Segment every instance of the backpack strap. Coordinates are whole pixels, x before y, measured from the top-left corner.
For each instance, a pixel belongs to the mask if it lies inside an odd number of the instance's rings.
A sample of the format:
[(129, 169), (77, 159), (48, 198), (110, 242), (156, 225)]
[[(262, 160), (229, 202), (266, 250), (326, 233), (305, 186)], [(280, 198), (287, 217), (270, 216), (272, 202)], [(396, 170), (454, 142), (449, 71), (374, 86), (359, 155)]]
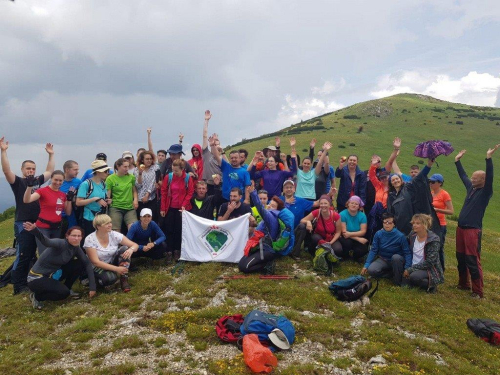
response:
[(368, 295), (368, 298), (370, 298), (370, 300), (377, 291), (379, 286), (379, 281), (380, 280), (376, 279), (376, 286), (372, 292)]
[(85, 181), (88, 183), (87, 193), (86, 194), (86, 198), (84, 199), (88, 199), (92, 193), (94, 189), (93, 182), (91, 178), (90, 178)]

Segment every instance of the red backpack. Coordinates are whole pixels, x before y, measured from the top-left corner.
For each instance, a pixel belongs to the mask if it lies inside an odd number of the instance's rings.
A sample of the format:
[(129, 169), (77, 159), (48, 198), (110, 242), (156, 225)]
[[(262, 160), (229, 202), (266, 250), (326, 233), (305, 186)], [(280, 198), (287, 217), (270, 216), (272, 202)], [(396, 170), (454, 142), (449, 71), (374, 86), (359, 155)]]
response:
[(487, 319), (468, 319), (467, 324), (468, 328), (472, 330), (474, 334), (486, 342), (496, 346), (500, 345), (500, 324), (493, 320)]
[(229, 316), (224, 316), (219, 319), (216, 324), (216, 331), (217, 335), (222, 341), (232, 343), (236, 343), (241, 335), (239, 328), (244, 321), (244, 317), (240, 314)]

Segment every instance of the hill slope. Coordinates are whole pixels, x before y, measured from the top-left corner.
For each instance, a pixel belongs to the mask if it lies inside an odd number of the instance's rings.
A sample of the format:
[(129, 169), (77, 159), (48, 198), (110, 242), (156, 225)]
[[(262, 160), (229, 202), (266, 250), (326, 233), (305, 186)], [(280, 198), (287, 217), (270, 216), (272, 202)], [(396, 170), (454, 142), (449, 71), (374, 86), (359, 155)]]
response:
[[(296, 124), (277, 132), (244, 141), (229, 147), (245, 148), (249, 150), (251, 157), (255, 151), (273, 143), (276, 135), (283, 137), (282, 150), (289, 153), (289, 147), (285, 138), (295, 136), (297, 140), (297, 149), (301, 156), (307, 155), (310, 138), (316, 138), (318, 147), (325, 141), (330, 141), (335, 145), (330, 153), (330, 162), (336, 166), (341, 155), (358, 154), (361, 169), (369, 169), (371, 155), (377, 153), (385, 160), (392, 150), (392, 140), (397, 136), (404, 140), (398, 163), (402, 171), (406, 173), (411, 165), (424, 161), (412, 155), (417, 143), (433, 139), (442, 139), (451, 142), (456, 151), (467, 148), (467, 153), (462, 160), (465, 169), (470, 174), (475, 170), (484, 169), (486, 150), (500, 142), (500, 108), (472, 106), (447, 102), (427, 96), (414, 94), (399, 94), (390, 97), (361, 103)], [(456, 172), (453, 155), (438, 158), (439, 167), (435, 166), (431, 173), (441, 173), (445, 179), (444, 187), (451, 195), (457, 216), (465, 196), (465, 190)], [(485, 216), (484, 227), (495, 230), (500, 217), (500, 200), (493, 196)], [(500, 186), (498, 179), (494, 180), (494, 190), (498, 193)], [(494, 163), (498, 168), (500, 155), (493, 156)]]

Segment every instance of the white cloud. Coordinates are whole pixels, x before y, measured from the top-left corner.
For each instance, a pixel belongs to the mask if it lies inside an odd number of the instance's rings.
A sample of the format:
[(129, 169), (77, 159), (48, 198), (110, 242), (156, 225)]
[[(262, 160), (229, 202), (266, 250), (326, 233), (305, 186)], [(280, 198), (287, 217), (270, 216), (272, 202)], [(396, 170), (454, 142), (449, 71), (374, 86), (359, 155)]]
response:
[(346, 106), (333, 100), (324, 100), (312, 97), (311, 98), (295, 99), (290, 95), (285, 96), (285, 103), (282, 107), (278, 115), (277, 122), (282, 126), (290, 126), (290, 125), (301, 121), (343, 108)]
[(321, 87), (315, 87), (311, 88), (312, 94), (326, 95), (331, 94), (335, 92), (341, 91), (346, 85), (346, 82), (344, 78), (341, 78), (338, 83), (327, 80)]
[(479, 73), (475, 71), (471, 71), (465, 76), (458, 78), (453, 78), (445, 74), (438, 74), (424, 73), (416, 71), (401, 71), (394, 74), (386, 75), (379, 78), (376, 89), (369, 94), (376, 98), (384, 97), (401, 93), (419, 93), (435, 97), (443, 100), (481, 106), (494, 106), (497, 101), (497, 96), (500, 89), (500, 76), (496, 77), (488, 73)]

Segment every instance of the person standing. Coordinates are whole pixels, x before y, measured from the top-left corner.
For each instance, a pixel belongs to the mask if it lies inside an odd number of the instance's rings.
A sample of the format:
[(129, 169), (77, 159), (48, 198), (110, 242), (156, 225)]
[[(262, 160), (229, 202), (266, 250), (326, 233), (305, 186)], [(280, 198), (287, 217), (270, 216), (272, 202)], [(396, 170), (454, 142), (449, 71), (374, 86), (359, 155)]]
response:
[[(31, 260), (35, 257), (36, 251), (36, 244), (35, 237), (23, 228), (23, 222), (35, 222), (38, 218), (40, 211), (40, 205), (38, 201), (26, 204), (22, 201), (27, 187), (27, 176), (35, 176), (36, 172), (36, 164), (31, 160), (25, 160), (21, 166), (22, 177), (16, 176), (11, 169), (7, 153), (9, 146), (9, 142), (5, 140), (5, 137), (0, 137), (0, 148), (2, 169), (7, 181), (10, 185), (15, 197), (16, 207), (14, 227), (14, 231), (16, 240), (16, 258), (13, 265), (12, 272), (12, 282), (14, 289), (14, 295), (21, 293), (28, 292), (27, 279)], [(45, 181), (49, 179), (55, 167), (53, 145), (47, 142), (45, 149), (49, 156), (48, 162), (44, 173), (36, 177), (33, 185), (31, 191), (35, 192)]]
[[(73, 160), (69, 160), (64, 163), (63, 167), (64, 175), (64, 180), (60, 188), (60, 191), (66, 194), (68, 193), (72, 186), (77, 192), (82, 180), (77, 178), (79, 171), (79, 166), (77, 162)], [(75, 211), (74, 199), (72, 202), (73, 208), (71, 215), (67, 216), (64, 211), (62, 215), (61, 238), (64, 238), (66, 231), (70, 228), (77, 225), (77, 217)]]
[(472, 292), (471, 297), (476, 298), (483, 298), (483, 274), (480, 259), (482, 227), (482, 221), (486, 208), (493, 193), (493, 164), (491, 158), (493, 154), (500, 146), (500, 143), (486, 151), (486, 171), (476, 170), (469, 179), (460, 161), (467, 150), (461, 150), (455, 157), (455, 164), (459, 175), (466, 189), (466, 195), (464, 203), (458, 219), (458, 225), (456, 235), (456, 255), (458, 264), (459, 280), (458, 288), (470, 291), (472, 282)]
[(444, 177), (440, 174), (433, 174), (429, 179), (430, 188), (433, 199), (433, 206), (439, 221), (441, 227), (440, 242), (440, 260), (443, 271), (445, 271), (444, 256), (444, 246), (447, 230), (447, 226), (446, 219), (445, 215), (454, 215), (454, 210), (452, 202), (451, 197), (448, 192), (441, 188), (444, 182)]

